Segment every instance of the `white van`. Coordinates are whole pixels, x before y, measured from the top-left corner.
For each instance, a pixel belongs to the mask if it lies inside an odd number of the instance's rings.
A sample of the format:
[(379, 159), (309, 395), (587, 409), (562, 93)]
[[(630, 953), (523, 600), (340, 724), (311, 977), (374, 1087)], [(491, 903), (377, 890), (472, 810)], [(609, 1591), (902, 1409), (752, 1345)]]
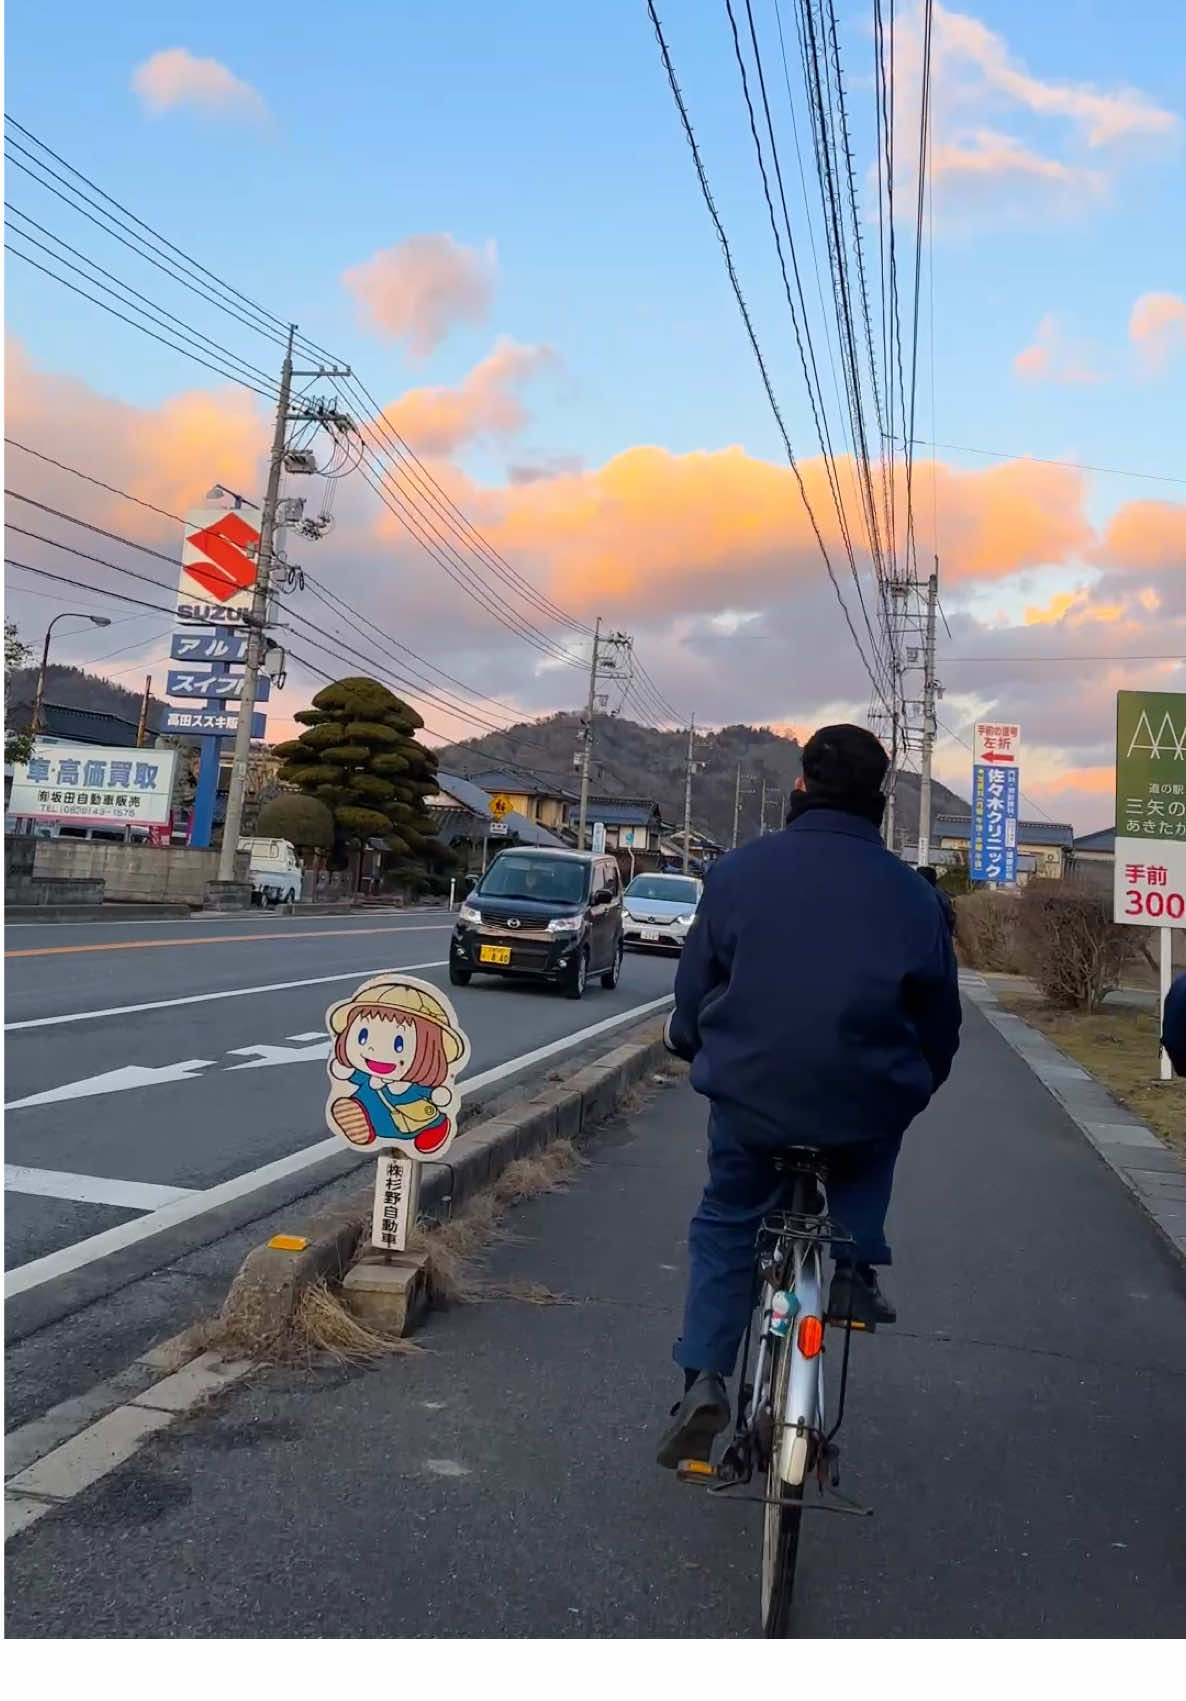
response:
[(253, 901), (259, 904), (293, 903), (301, 897), (303, 869), (292, 844), (287, 840), (272, 838), (240, 838), (238, 849), (250, 855), (249, 873), (253, 888)]

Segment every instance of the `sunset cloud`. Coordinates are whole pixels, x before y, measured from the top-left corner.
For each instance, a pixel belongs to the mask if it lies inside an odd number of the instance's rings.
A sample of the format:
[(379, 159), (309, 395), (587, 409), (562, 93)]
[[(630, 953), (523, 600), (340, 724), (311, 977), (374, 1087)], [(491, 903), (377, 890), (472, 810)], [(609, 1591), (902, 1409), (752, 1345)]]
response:
[(389, 419), (420, 453), (436, 456), (450, 454), (479, 437), (508, 438), (522, 428), (528, 416), (517, 394), (522, 386), (555, 362), (555, 356), (546, 348), (520, 345), (501, 337), (490, 354), (475, 366), (457, 387), (427, 387), (408, 391), (386, 410)]
[(1012, 367), (1015, 376), (1030, 382), (1044, 381), (1070, 385), (1102, 382), (1102, 375), (1090, 367), (1086, 345), (1072, 343), (1066, 338), (1056, 314), (1046, 314), (1039, 323), (1032, 342), (1013, 358)]
[(157, 51), (134, 70), (131, 85), (149, 116), (158, 117), (175, 110), (194, 110), (207, 116), (248, 118), (263, 121), (268, 115), (268, 109), (261, 95), (252, 85), (238, 77), (216, 59), (197, 57), (184, 47)]
[(492, 242), (479, 249), (464, 247), (446, 233), (414, 235), (344, 272), (343, 283), (355, 299), (365, 319), (375, 330), (406, 342), (410, 353), (421, 359), (431, 353), (456, 325), (484, 323), (492, 302), (497, 272), (496, 249)]
[(1165, 371), (1174, 355), (1186, 350), (1186, 299), (1167, 292), (1149, 292), (1136, 299), (1130, 316), (1128, 333), (1144, 372), (1151, 377)]

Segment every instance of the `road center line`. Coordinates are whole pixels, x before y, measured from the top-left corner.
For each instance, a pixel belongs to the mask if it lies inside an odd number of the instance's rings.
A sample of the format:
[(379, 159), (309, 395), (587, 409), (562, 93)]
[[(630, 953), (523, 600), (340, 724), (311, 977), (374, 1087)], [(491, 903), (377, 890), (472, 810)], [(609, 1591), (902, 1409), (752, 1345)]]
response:
[(391, 968), (398, 968), (405, 972), (446, 966), (447, 959), (408, 965), (385, 963), (375, 968), (364, 969), (356, 968), (330, 975), (230, 989), (180, 997), (6, 1023), (4, 1033), (62, 1025), (148, 1011), (324, 984), (357, 978), (361, 980)]
[(5, 1191), (84, 1203), (104, 1204), (142, 1211), (152, 1211), (194, 1196), (197, 1190), (67, 1173), (7, 1164), (3, 1167)]
[(170, 950), (228, 943), (288, 940), (295, 938), (360, 937), (366, 935), (448, 930), (452, 925), (451, 921), (432, 924), (419, 924), (409, 927), (392, 926), (380, 927), (325, 929), (303, 929), (278, 935), (275, 931), (211, 936), (194, 939), (118, 941), (53, 947), (23, 948), (4, 952), (6, 959), (146, 949)]
[[(8, 1299), (32, 1290), (119, 1251), (345, 1152), (343, 1141), (333, 1135), (271, 1163), (152, 1211), (148, 1215), (95, 1235), (20, 1266), (5, 1275), (5, 1294)], [(463, 1081), (466, 1092), (486, 1088), (530, 1066), (574, 1048), (629, 1021), (635, 1021), (673, 1003), (671, 993), (639, 1005), (508, 1060)]]

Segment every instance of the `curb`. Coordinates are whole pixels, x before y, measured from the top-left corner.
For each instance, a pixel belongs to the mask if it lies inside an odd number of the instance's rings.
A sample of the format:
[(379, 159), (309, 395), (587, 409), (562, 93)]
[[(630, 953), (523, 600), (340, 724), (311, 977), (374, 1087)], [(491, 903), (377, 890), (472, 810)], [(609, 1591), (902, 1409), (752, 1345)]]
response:
[[(204, 1350), (200, 1328), (189, 1328), (152, 1348), (108, 1380), (56, 1406), (5, 1437), (5, 1544), (50, 1511), (63, 1506), (130, 1458), (148, 1438), (206, 1403), (255, 1369), (255, 1360)], [(635, 1036), (559, 1085), (549, 1085), (517, 1109), (480, 1120), (457, 1135), (456, 1161), (436, 1166), (421, 1188), (421, 1214), (445, 1215), (490, 1185), (514, 1160), (562, 1138), (574, 1139), (615, 1110), (628, 1089), (668, 1056), (662, 1044), (663, 1017), (638, 1024)], [(342, 1280), (370, 1222), (372, 1190), (369, 1185), (357, 1200), (314, 1215), (295, 1236), (308, 1244), (293, 1253), (262, 1245), (247, 1256), (235, 1278), (222, 1313), (225, 1321), (234, 1299), (242, 1322), (265, 1335), (288, 1324), (303, 1287), (318, 1279)]]
[[(574, 1139), (614, 1110), (628, 1089), (667, 1055), (662, 1040), (664, 1021), (653, 1019), (640, 1026), (638, 1037), (617, 1047), (600, 1060), (581, 1069), (565, 1083), (545, 1089), (517, 1108), (479, 1122), (457, 1135), (451, 1161), (432, 1167), (421, 1188), (421, 1215), (450, 1214), (487, 1187), (514, 1161), (562, 1138)], [(372, 1187), (368, 1186), (353, 1202), (317, 1216), (290, 1232), (304, 1244), (292, 1252), (267, 1244), (249, 1252), (232, 1283), (220, 1317), (232, 1332), (250, 1340), (281, 1338), (290, 1323), (302, 1289), (318, 1279), (341, 1281), (371, 1220)]]
[(117, 903), (66, 905), (6, 905), (5, 918), (9, 923), (64, 923), (75, 922), (98, 923), (128, 920), (172, 920), (189, 919), (200, 912), (185, 904), (144, 904), (132, 903)]
[(963, 970), (960, 976), (961, 987), (1011, 1048), (1021, 1057), (1110, 1169), (1122, 1181), (1177, 1257), (1186, 1263), (1186, 1166), (1174, 1151), (1079, 1064), (1018, 1015), (1002, 1009), (996, 995), (983, 976)]

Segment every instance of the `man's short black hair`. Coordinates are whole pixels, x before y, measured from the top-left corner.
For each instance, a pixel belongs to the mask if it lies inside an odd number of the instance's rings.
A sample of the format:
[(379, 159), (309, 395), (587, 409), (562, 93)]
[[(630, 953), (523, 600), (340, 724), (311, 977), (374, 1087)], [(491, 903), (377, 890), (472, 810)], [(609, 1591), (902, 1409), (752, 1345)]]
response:
[(933, 886), (937, 886), (938, 878), (937, 871), (933, 866), (927, 865), (923, 865), (918, 867), (917, 871), (921, 877)]
[(803, 750), (802, 765), (805, 784), (808, 793), (818, 792), (837, 797), (872, 798), (880, 795), (889, 765), (889, 758), (879, 740), (866, 728), (849, 724), (822, 727), (811, 736)]

